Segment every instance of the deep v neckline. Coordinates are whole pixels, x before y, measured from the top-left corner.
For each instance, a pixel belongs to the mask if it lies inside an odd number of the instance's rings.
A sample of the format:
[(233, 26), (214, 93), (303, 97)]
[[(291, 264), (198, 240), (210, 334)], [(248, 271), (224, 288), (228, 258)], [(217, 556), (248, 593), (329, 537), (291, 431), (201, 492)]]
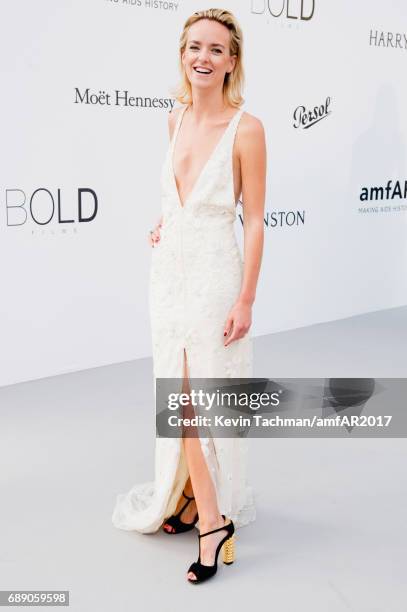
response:
[(234, 119), (241, 112), (241, 108), (235, 113), (228, 123), (222, 134), (215, 145), (210, 155), (203, 165), (195, 181), (184, 202), (182, 204), (177, 185), (174, 167), (174, 156), (176, 143), (183, 118), (188, 107), (186, 105), (181, 112), (181, 115), (178, 120), (175, 133), (173, 139), (170, 158), (171, 173), (175, 191), (179, 206), (184, 209), (188, 202), (191, 198), (197, 188), (197, 186), (210, 162), (219, 148), (225, 137)]

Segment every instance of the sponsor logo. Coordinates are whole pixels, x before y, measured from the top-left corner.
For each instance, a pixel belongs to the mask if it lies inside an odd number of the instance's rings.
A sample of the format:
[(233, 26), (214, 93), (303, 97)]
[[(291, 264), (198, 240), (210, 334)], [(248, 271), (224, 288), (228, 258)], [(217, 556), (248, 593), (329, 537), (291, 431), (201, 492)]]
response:
[(396, 198), (401, 199), (406, 199), (407, 195), (407, 180), (404, 181), (404, 184), (398, 180), (392, 186), (392, 180), (390, 179), (385, 187), (378, 186), (367, 187), (363, 187), (361, 191), (360, 198), (361, 201), (372, 200), (379, 200), (387, 199), (387, 200)]
[(251, 5), (251, 12), (254, 14), (262, 14), (269, 15), (274, 18), (280, 18), (304, 21), (309, 21), (314, 17), (315, 11), (315, 0), (252, 0)]
[(396, 49), (400, 49), (407, 50), (407, 35), (404, 33), (387, 32), (376, 30), (370, 29), (369, 44), (370, 46), (385, 47), (391, 47)]
[[(267, 228), (269, 228), (301, 226), (305, 225), (305, 210), (287, 210), (269, 211), (265, 210), (264, 223)], [(243, 216), (238, 212), (238, 216), (242, 226), (243, 226)]]
[[(398, 180), (394, 182), (390, 179), (385, 186), (379, 186), (363, 187), (359, 197), (360, 201), (364, 202), (368, 201), (399, 200), (406, 200), (407, 196), (407, 180), (401, 181)], [(396, 202), (395, 202), (384, 205), (378, 205), (360, 206), (358, 210), (361, 214), (390, 213), (404, 212), (407, 211), (407, 204)]]
[(179, 2), (164, 1), (158, 0), (102, 0), (112, 6), (119, 6), (135, 8), (141, 8), (155, 10), (170, 11), (175, 12), (179, 10), (180, 4)]
[(172, 110), (175, 104), (175, 100), (157, 98), (153, 98), (146, 96), (132, 96), (128, 90), (115, 90), (111, 93), (104, 90), (92, 91), (88, 88), (82, 89), (75, 87), (74, 94), (74, 103), (79, 104), (97, 106), (113, 106), (128, 107), (153, 108), (163, 108)]
[[(41, 227), (47, 226), (53, 228), (70, 224), (68, 227), (73, 227), (80, 223), (90, 223), (96, 218), (98, 210), (98, 200), (96, 192), (90, 188), (78, 188), (75, 202), (73, 207), (71, 202), (64, 208), (69, 208), (69, 214), (63, 210), (63, 204), (60, 187), (54, 192), (44, 187), (35, 190), (29, 195), (22, 189), (17, 188), (11, 189), (6, 189), (5, 204), (5, 218), (7, 227), (30, 227), (33, 233)], [(75, 210), (75, 214), (71, 214), (73, 209)]]
[(328, 109), (332, 99), (328, 96), (325, 102), (319, 106), (316, 106), (311, 109), (308, 109), (304, 106), (298, 106), (294, 111), (293, 116), (294, 122), (293, 124), (294, 128), (301, 128), (306, 129), (313, 126), (321, 120), (325, 118), (333, 111)]

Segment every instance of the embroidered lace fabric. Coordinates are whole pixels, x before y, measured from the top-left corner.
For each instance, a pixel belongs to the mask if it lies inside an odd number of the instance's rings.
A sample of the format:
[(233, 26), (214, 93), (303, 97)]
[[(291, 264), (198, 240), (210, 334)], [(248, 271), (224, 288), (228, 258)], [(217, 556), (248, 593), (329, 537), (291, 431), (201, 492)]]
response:
[[(159, 242), (152, 250), (149, 292), (153, 357), (154, 391), (156, 378), (182, 378), (185, 346), (190, 378), (211, 378), (252, 377), (252, 340), (250, 332), (243, 338), (225, 347), (223, 332), (226, 319), (239, 294), (243, 271), (243, 264), (234, 231), (236, 212), (233, 178), (233, 145), (238, 124), (244, 110), (240, 109), (232, 118), (182, 206), (177, 189), (173, 168), (173, 155), (175, 143), (186, 106), (179, 112), (173, 136), (169, 145), (161, 172), (162, 224)], [(154, 481), (135, 485), (126, 493), (118, 495), (112, 518), (113, 523), (117, 528), (148, 533), (157, 531), (165, 519), (173, 514), (188, 475), (182, 438), (156, 438)], [(248, 440), (244, 438), (230, 438), (200, 437), (201, 445), (215, 488), (220, 512), (233, 520), (237, 528), (254, 521), (256, 515), (252, 489), (247, 480)]]

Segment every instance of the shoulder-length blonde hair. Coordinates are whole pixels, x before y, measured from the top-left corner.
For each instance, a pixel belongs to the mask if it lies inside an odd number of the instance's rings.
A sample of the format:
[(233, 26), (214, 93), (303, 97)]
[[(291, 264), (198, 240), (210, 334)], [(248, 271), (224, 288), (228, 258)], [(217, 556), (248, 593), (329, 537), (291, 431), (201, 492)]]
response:
[(179, 83), (172, 92), (176, 100), (182, 104), (190, 104), (192, 101), (192, 88), (182, 63), (182, 55), (186, 47), (188, 32), (191, 25), (202, 19), (207, 19), (219, 22), (230, 30), (230, 46), (229, 51), (231, 55), (237, 55), (235, 66), (231, 73), (226, 73), (223, 88), (223, 92), (225, 101), (234, 107), (239, 107), (245, 101), (241, 93), (244, 85), (243, 54), (243, 36), (242, 31), (236, 19), (232, 13), (226, 10), (213, 8), (215, 9), (208, 9), (197, 12), (190, 16), (185, 23), (179, 42), (179, 66), (181, 74), (181, 79)]

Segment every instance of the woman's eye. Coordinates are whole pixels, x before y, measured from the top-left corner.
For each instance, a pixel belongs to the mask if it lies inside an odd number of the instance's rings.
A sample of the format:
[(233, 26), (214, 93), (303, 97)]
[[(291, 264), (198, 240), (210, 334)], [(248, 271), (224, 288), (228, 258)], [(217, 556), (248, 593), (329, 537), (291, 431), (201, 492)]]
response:
[[(196, 46), (189, 46), (191, 47), (189, 48), (194, 50), (199, 48)], [(213, 50), (217, 52), (217, 53), (221, 53), (221, 50), (216, 48)]]

